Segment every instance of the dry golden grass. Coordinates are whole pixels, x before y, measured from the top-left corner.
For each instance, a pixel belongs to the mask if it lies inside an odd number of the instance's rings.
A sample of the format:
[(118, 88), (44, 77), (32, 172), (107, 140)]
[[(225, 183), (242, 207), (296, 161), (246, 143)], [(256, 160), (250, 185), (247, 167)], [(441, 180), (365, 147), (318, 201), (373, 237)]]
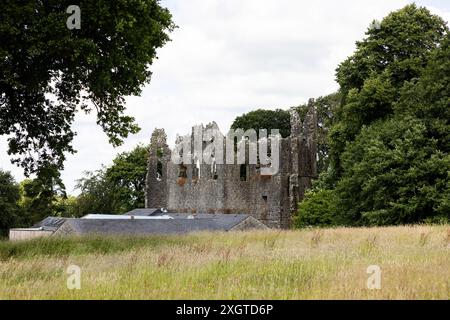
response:
[[(347, 228), (293, 231), (262, 231), (227, 233), (202, 233), (180, 236), (152, 237), (136, 239), (127, 238), (93, 239), (54, 239), (15, 244), (4, 242), (0, 248), (0, 299), (450, 299), (450, 226), (415, 226), (411, 227), (368, 228), (351, 229)], [(379, 265), (382, 271), (381, 290), (369, 290), (365, 284), (369, 276), (365, 271), (369, 265)], [(73, 264), (81, 266), (81, 290), (68, 290), (66, 268)], [(64, 244), (72, 243), (70, 249), (62, 251), (59, 241)]]

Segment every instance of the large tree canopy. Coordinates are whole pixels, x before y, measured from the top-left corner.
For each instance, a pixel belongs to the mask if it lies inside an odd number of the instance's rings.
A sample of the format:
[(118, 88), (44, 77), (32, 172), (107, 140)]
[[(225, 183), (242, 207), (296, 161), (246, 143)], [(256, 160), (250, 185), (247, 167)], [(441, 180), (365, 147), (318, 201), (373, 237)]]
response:
[(273, 110), (257, 109), (237, 117), (232, 124), (231, 129), (241, 129), (245, 130), (254, 129), (258, 134), (260, 129), (266, 129), (269, 135), (272, 129), (278, 129), (282, 137), (286, 137), (290, 135), (290, 118), (289, 111), (280, 109)]
[(353, 89), (361, 90), (369, 79), (376, 77), (381, 74), (385, 74), (385, 79), (397, 88), (402, 86), (404, 82), (420, 76), (422, 69), (426, 66), (430, 51), (437, 47), (444, 38), (448, 30), (446, 23), (441, 17), (431, 14), (428, 9), (412, 4), (390, 14), (380, 22), (372, 23), (366, 33), (366, 38), (356, 43), (357, 48), (354, 54), (341, 63), (337, 70), (337, 78), (342, 92), (346, 95)]
[(13, 161), (23, 166), (26, 174), (35, 172), (41, 167), (52, 165), (62, 168), (66, 152), (74, 152), (71, 144), (74, 134), (71, 127), (76, 112), (82, 110), (86, 112), (96, 111), (97, 123), (101, 126), (113, 145), (119, 145), (124, 137), (139, 130), (133, 118), (125, 115), (124, 96), (140, 94), (143, 85), (150, 80), (151, 72), (149, 68), (156, 56), (156, 50), (164, 45), (169, 39), (168, 33), (174, 28), (171, 15), (167, 9), (161, 7), (158, 0), (80, 0), (76, 2), (81, 10), (81, 28), (70, 30), (65, 24), (70, 15), (66, 10), (74, 2), (66, 0), (28, 1), (2, 0), (0, 6), (0, 134), (9, 136), (9, 154), (13, 156)]
[(20, 208), (18, 204), (20, 197), (19, 187), (14, 180), (11, 174), (7, 172), (0, 170), (0, 237), (7, 235), (8, 230), (13, 226), (20, 212)]
[(342, 156), (343, 176), (337, 184), (336, 193), (339, 199), (338, 203), (341, 214), (337, 221), (346, 224), (382, 225), (393, 224), (415, 223), (437, 217), (450, 217), (449, 209), (450, 189), (450, 155), (439, 150), (436, 140), (429, 137), (424, 121), (410, 116), (397, 116), (385, 121), (380, 121), (363, 129), (355, 141), (348, 146)]
[(26, 179), (20, 183), (21, 195), (20, 205), (23, 210), (23, 213), (16, 222), (20, 226), (30, 226), (49, 216), (54, 215), (57, 202), (62, 198), (66, 198), (65, 187), (61, 179), (59, 172), (55, 167), (48, 166), (44, 168), (40, 168), (34, 179)]
[(344, 152), (347, 142), (354, 140), (356, 136), (363, 126), (393, 114), (393, 105), (399, 101), (401, 89), (405, 83), (419, 77), (427, 64), (433, 49), (437, 48), (444, 39), (448, 31), (445, 21), (440, 17), (432, 14), (425, 8), (419, 8), (415, 5), (409, 5), (388, 15), (378, 24), (374, 24), (368, 29), (366, 38), (357, 43), (357, 48), (354, 54), (340, 64), (337, 70), (337, 78), (342, 95), (342, 104), (337, 113), (337, 122), (330, 131), (330, 150), (331, 163), (337, 179), (341, 171), (340, 155)]
[(378, 28), (369, 30), (367, 38), (358, 44), (357, 51), (338, 68), (338, 79), (341, 86), (342, 102), (337, 110), (335, 122), (332, 126), (328, 139), (331, 154), (329, 170), (323, 173), (315, 187), (300, 205), (298, 214), (294, 220), (297, 226), (334, 224), (355, 225), (381, 225), (450, 220), (450, 37), (447, 27), (441, 18), (433, 15), (426, 9), (408, 5), (403, 9), (391, 14), (382, 21)]

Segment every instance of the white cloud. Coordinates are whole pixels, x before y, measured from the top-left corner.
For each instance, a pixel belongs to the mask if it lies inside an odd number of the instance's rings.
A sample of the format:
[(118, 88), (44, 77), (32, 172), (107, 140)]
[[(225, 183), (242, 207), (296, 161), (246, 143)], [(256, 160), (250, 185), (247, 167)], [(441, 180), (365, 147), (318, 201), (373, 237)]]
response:
[[(373, 19), (381, 19), (391, 11), (398, 9), (411, 1), (404, 0), (331, 1), (259, 0), (166, 0), (161, 3), (170, 9), (179, 28), (172, 35), (173, 40), (158, 52), (159, 58), (152, 67), (153, 77), (150, 85), (144, 89), (141, 97), (131, 97), (127, 99), (128, 114), (135, 116), (142, 129), (140, 133), (127, 139), (125, 145), (117, 149), (112, 148), (93, 117), (78, 117), (74, 128), (79, 132), (73, 143), (79, 153), (69, 156), (63, 176), (69, 192), (72, 192), (75, 180), (80, 177), (82, 171), (99, 169), (101, 164), (109, 164), (116, 153), (132, 149), (138, 142), (147, 143), (154, 127), (165, 128), (169, 136), (169, 142), (173, 143), (176, 133), (188, 132), (192, 125), (215, 120), (223, 131), (227, 130), (235, 117), (254, 108), (285, 108), (305, 102), (309, 98), (331, 93), (338, 88), (334, 80), (334, 71), (338, 64), (353, 52), (355, 42), (363, 37), (367, 27)], [(19, 180), (21, 171), (9, 165), (4, 145), (0, 145), (1, 162), (0, 167), (11, 169)], [(449, 9), (432, 3), (433, 11), (449, 18)]]

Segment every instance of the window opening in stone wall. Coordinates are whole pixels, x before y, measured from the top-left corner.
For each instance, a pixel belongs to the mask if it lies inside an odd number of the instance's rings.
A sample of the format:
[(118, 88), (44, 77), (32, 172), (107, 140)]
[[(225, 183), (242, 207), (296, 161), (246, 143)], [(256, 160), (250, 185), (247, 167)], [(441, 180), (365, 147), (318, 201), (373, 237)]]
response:
[(211, 175), (213, 180), (217, 180), (218, 178), (217, 170), (217, 166), (215, 158), (213, 157), (211, 165)]
[(192, 172), (192, 176), (193, 182), (197, 182), (199, 180), (200, 176), (200, 161), (198, 158), (194, 166), (193, 167)]
[(287, 195), (289, 198), (290, 194), (290, 178), (288, 175), (287, 180)]
[(184, 164), (180, 164), (179, 166), (178, 177), (181, 178), (187, 178), (187, 168)]
[(156, 177), (157, 181), (162, 181), (163, 172), (163, 168), (162, 163), (159, 159), (157, 162), (156, 173)]
[(243, 164), (241, 164), (240, 167), (240, 180), (243, 181), (247, 181), (247, 165)]

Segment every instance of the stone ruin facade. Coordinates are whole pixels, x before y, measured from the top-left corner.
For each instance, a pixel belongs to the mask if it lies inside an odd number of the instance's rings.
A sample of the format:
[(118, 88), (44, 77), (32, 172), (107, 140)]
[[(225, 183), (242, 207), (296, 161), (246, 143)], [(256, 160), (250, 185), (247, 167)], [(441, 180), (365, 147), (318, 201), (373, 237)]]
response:
[[(255, 164), (216, 164), (213, 171), (210, 164), (176, 164), (171, 161), (171, 151), (167, 144), (166, 135), (163, 129), (156, 129), (152, 134), (149, 153), (145, 195), (146, 208), (164, 208), (169, 212), (189, 213), (232, 214), (248, 214), (272, 228), (290, 228), (292, 217), (296, 211), (298, 203), (304, 196), (305, 192), (311, 185), (312, 180), (317, 177), (317, 115), (312, 98), (308, 104), (308, 110), (303, 120), (295, 108), (290, 108), (291, 133), (289, 137), (280, 139), (279, 171), (274, 175), (261, 175), (261, 165)], [(214, 122), (206, 127), (217, 127)]]

